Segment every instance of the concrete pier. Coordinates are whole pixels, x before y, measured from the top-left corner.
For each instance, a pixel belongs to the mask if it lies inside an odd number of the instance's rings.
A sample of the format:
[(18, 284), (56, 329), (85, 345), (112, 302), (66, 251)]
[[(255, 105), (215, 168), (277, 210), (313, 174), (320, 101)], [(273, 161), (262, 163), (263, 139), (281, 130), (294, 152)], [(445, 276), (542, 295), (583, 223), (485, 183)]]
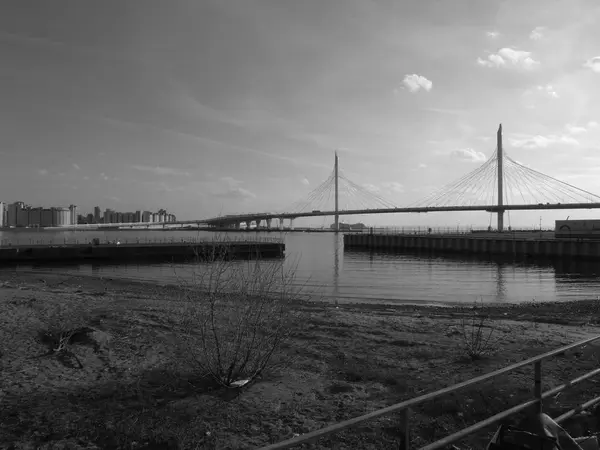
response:
[(577, 240), (538, 238), (533, 237), (529, 238), (522, 237), (516, 238), (506, 235), (488, 235), (484, 237), (476, 237), (468, 235), (409, 235), (356, 233), (358, 234), (344, 234), (344, 248), (353, 249), (416, 250), (425, 250), (438, 253), (466, 253), (488, 255), (510, 255), (521, 258), (567, 258), (600, 259), (600, 240)]
[(246, 241), (240, 242), (181, 242), (142, 244), (93, 244), (22, 246), (0, 248), (0, 264), (8, 264), (30, 262), (38, 263), (47, 262), (77, 262), (89, 260), (118, 262), (125, 261), (137, 261), (170, 262), (176, 260), (210, 260), (216, 257), (224, 259), (244, 259), (283, 258), (285, 251), (285, 246), (284, 242)]

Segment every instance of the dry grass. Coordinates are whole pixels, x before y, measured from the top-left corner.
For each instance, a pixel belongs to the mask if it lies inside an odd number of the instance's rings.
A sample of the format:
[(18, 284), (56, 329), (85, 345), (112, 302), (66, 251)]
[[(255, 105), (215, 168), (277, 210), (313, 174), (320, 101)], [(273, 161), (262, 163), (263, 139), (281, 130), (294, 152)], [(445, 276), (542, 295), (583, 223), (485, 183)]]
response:
[[(272, 354), (272, 370), (265, 371), (245, 390), (222, 388), (214, 377), (206, 376), (191, 362), (189, 350), (182, 342), (177, 313), (185, 303), (181, 289), (115, 281), (45, 275), (22, 274), (0, 289), (0, 397), (0, 448), (32, 448), (62, 441), (90, 443), (102, 448), (246, 449), (285, 439), (480, 375), (503, 366), (598, 333), (598, 302), (516, 308), (487, 308), (485, 319), (494, 325), (499, 340), (494, 351), (479, 360), (465, 357), (464, 336), (460, 329), (465, 310), (405, 306), (339, 305), (339, 309), (324, 303), (299, 302), (295, 307), (304, 319), (293, 325), (293, 335), (280, 343), (281, 352)], [(532, 368), (523, 370), (423, 405), (412, 412), (413, 446), (419, 446), (532, 397)], [(110, 335), (110, 348), (93, 348), (78, 341), (68, 345), (83, 365), (65, 365), (57, 358), (39, 358), (47, 349), (35, 335), (45, 324), (41, 310), (58, 305), (85, 312), (85, 325)], [(306, 448), (373, 449), (397, 448), (400, 438), (400, 416), (392, 416), (364, 424)], [(571, 352), (543, 363), (544, 390), (597, 367), (600, 345), (591, 345), (578, 352)], [(579, 385), (543, 406), (553, 417), (589, 397), (594, 382)], [(575, 434), (599, 426), (595, 416), (589, 416), (586, 424), (569, 424)], [(460, 448), (481, 448), (486, 434), (468, 439)]]

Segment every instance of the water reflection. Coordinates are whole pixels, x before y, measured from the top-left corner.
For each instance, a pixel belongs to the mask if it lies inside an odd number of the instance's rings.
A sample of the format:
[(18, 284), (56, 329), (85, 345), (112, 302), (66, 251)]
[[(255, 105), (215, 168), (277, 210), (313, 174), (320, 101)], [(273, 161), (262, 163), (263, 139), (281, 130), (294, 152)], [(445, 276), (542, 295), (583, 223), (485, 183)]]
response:
[[(524, 258), (516, 259), (511, 256), (497, 257), (463, 254), (437, 254), (415, 251), (398, 252), (374, 250), (343, 250), (343, 234), (323, 233), (266, 234), (267, 237), (283, 237), (286, 243), (286, 268), (295, 270), (298, 284), (318, 297), (322, 296), (350, 301), (373, 302), (426, 302), (431, 303), (487, 301), (492, 302), (519, 302), (533, 299), (550, 301), (583, 298), (596, 298), (600, 290), (600, 262), (579, 260), (569, 258), (552, 260)], [(190, 264), (106, 264), (98, 262), (81, 264), (61, 265), (37, 267), (38, 270), (50, 270), (68, 273), (173, 283), (192, 275), (199, 268)], [(139, 234), (139, 239), (167, 236), (168, 232), (144, 231)], [(203, 237), (199, 232), (173, 232), (174, 238)], [(105, 232), (104, 239), (112, 239), (124, 235), (117, 232)], [(252, 233), (246, 237), (261, 237), (262, 233)], [(36, 267), (21, 264), (19, 270)], [(127, 237), (132, 240), (138, 236), (130, 232)], [(56, 239), (62, 239), (63, 234), (57, 234)]]

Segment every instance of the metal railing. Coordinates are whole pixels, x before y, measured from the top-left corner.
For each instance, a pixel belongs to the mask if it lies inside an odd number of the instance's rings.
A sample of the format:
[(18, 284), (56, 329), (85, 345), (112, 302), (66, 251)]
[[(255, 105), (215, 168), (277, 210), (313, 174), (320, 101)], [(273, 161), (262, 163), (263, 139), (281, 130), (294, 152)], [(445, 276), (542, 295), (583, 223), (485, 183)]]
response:
[(88, 238), (62, 238), (38, 239), (40, 238), (4, 239), (0, 239), (0, 248), (30, 247), (41, 246), (53, 246), (94, 245), (94, 239), (99, 239), (99, 245), (112, 245), (116, 244), (125, 245), (141, 245), (150, 244), (154, 245), (179, 244), (204, 244), (208, 243), (223, 244), (234, 244), (245, 243), (249, 244), (280, 243), (284, 242), (283, 238), (269, 237), (254, 237), (250, 238), (239, 236), (226, 236), (222, 238), (216, 237), (182, 238), (167, 237), (159, 238), (103, 238), (90, 237)]
[[(438, 235), (473, 235), (491, 233), (497, 233), (497, 230), (484, 227), (437, 227), (416, 226), (412, 227), (370, 227), (359, 229), (343, 230), (348, 233), (379, 234), (393, 234)], [(554, 229), (546, 229), (534, 228), (520, 227), (518, 228), (505, 229), (502, 234), (506, 235), (513, 233), (546, 233), (550, 232), (554, 233)]]
[[(538, 412), (542, 412), (542, 404), (543, 400), (594, 376), (600, 374), (600, 368), (591, 371), (545, 392), (542, 392), (542, 361), (549, 358), (600, 339), (599, 335), (543, 354), (446, 388), (427, 394), (351, 419), (287, 440), (261, 448), (261, 450), (276, 450), (292, 448), (301, 444), (308, 443), (339, 432), (367, 421), (398, 412), (404, 412), (402, 421), (403, 449), (410, 450), (410, 410), (421, 404), (510, 372), (530, 364), (534, 365), (533, 389), (534, 399), (528, 401), (508, 409), (423, 447), (419, 450), (437, 450), (459, 441), (489, 426), (496, 424), (509, 417), (530, 408), (535, 407)], [(554, 419), (557, 423), (563, 422), (581, 411), (600, 403), (599, 396), (571, 410)]]

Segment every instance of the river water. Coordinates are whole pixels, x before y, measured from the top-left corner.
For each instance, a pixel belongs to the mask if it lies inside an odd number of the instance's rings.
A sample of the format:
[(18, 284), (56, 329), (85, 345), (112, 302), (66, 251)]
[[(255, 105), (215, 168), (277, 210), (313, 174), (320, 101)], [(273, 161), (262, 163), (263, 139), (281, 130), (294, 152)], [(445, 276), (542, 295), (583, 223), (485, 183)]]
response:
[[(600, 262), (582, 262), (566, 260), (559, 263), (505, 260), (501, 261), (471, 256), (433, 256), (426, 254), (359, 251), (344, 251), (342, 234), (324, 233), (252, 233), (228, 233), (227, 238), (279, 237), (285, 240), (287, 258), (283, 265), (296, 267), (296, 281), (304, 286), (305, 291), (329, 300), (387, 303), (403, 302), (437, 304), (471, 303), (477, 301), (496, 303), (515, 303), (527, 301), (552, 301), (597, 298), (600, 294)], [(21, 242), (88, 242), (93, 238), (125, 241), (194, 238), (215, 238), (217, 234), (194, 231), (137, 231), (78, 231), (0, 232), (0, 239)], [(76, 274), (91, 274), (111, 278), (121, 278), (171, 283), (189, 275), (191, 266), (175, 266), (168, 264), (122, 264), (86, 263), (34, 269)], [(18, 270), (30, 270), (32, 265), (20, 265)]]

